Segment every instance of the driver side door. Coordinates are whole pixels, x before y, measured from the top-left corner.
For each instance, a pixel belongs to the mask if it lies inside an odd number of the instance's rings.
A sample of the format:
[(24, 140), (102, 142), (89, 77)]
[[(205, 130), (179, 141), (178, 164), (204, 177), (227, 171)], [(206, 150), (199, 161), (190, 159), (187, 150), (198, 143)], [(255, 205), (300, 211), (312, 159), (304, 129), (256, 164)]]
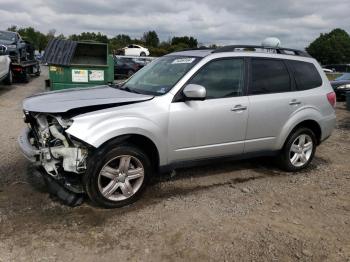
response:
[(210, 61), (202, 67), (187, 84), (197, 84), (205, 87), (207, 95), (205, 100), (201, 101), (183, 98), (179, 100), (175, 100), (170, 107), (169, 124), (169, 163), (174, 162), (209, 158), (243, 153), (248, 115), (248, 99), (245, 95), (245, 63), (244, 58), (228, 58)]

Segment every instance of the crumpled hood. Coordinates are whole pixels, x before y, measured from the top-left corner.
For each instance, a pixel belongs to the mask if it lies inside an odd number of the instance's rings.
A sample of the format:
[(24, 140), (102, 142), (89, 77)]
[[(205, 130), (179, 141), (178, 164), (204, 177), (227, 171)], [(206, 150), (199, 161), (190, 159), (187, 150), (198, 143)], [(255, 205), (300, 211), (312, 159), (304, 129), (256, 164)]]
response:
[(133, 93), (114, 88), (107, 86), (99, 86), (91, 88), (78, 88), (55, 91), (37, 94), (29, 97), (23, 101), (23, 109), (27, 111), (49, 113), (64, 113), (74, 109), (84, 109), (82, 108), (93, 107), (96, 111), (100, 105), (102, 110), (102, 108), (107, 105), (114, 105), (131, 103), (145, 101), (153, 98), (153, 96)]

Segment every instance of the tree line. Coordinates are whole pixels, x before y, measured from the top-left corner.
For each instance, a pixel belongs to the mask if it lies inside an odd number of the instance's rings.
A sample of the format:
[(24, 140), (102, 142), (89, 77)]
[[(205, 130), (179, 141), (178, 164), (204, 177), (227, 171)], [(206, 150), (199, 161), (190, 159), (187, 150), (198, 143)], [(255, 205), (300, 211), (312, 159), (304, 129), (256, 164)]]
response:
[(111, 38), (99, 32), (98, 33), (92, 32), (84, 32), (67, 36), (61, 34), (55, 37), (56, 30), (52, 29), (46, 34), (36, 30), (32, 27), (18, 28), (15, 26), (11, 26), (8, 31), (18, 32), (25, 40), (27, 40), (33, 44), (35, 49), (40, 52), (44, 50), (50, 40), (56, 37), (56, 38), (67, 39), (77, 41), (94, 41), (108, 44), (110, 52), (113, 52), (130, 44), (139, 44), (148, 48), (152, 56), (161, 56), (171, 52), (192, 48), (197, 48), (198, 44), (198, 40), (191, 36), (172, 37), (167, 41), (160, 41), (158, 34), (154, 31), (145, 32), (140, 39), (132, 38), (128, 35), (124, 34), (119, 34)]
[(310, 44), (306, 49), (307, 52), (316, 59), (323, 65), (332, 64), (350, 64), (350, 37), (348, 33), (344, 30), (339, 28), (337, 28), (328, 33), (323, 33), (317, 38), (312, 42)]
[[(152, 56), (161, 56), (171, 52), (192, 48), (197, 48), (199, 45), (198, 40), (191, 36), (173, 37), (166, 41), (160, 41), (158, 35), (154, 30), (152, 31), (145, 32), (140, 39), (132, 38), (126, 34), (119, 34), (111, 38), (99, 32), (84, 32), (67, 36), (61, 34), (56, 37), (56, 30), (52, 29), (46, 34), (36, 30), (33, 27), (19, 28), (12, 26), (8, 30), (17, 32), (25, 39), (31, 42), (34, 46), (36, 50), (43, 51), (50, 39), (55, 38), (68, 39), (78, 41), (93, 41), (107, 43), (111, 52), (115, 51), (130, 44), (139, 44), (148, 48)], [(333, 64), (350, 63), (350, 36), (344, 29), (337, 28), (328, 33), (323, 33), (306, 47), (306, 51), (323, 65), (328, 64)], [(211, 47), (215, 48), (217, 46), (213, 45)]]

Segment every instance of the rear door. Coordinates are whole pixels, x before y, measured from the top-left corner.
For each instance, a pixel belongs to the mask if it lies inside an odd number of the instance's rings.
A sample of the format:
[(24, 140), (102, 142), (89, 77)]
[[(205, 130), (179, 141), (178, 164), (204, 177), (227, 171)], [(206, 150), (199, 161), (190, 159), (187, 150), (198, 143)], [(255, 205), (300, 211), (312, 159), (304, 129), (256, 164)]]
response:
[(276, 141), (283, 127), (290, 117), (292, 113), (300, 107), (300, 101), (295, 99), (294, 85), (294, 81), (284, 60), (280, 59), (266, 58), (250, 58), (249, 69), (250, 74), (248, 87), (249, 99), (249, 114), (245, 147), (245, 152), (254, 152), (274, 149)]
[(209, 158), (219, 156), (239, 154), (243, 153), (248, 113), (248, 99), (245, 95), (244, 90), (244, 78), (245, 64), (243, 58), (231, 58), (211, 61), (202, 67), (198, 72), (187, 84), (198, 84), (204, 86), (207, 92), (207, 98), (203, 101), (185, 100), (175, 101), (170, 105), (169, 128), (169, 162)]
[(128, 55), (133, 56), (139, 56), (140, 54), (140, 47), (139, 47), (135, 45), (129, 45), (128, 48)]

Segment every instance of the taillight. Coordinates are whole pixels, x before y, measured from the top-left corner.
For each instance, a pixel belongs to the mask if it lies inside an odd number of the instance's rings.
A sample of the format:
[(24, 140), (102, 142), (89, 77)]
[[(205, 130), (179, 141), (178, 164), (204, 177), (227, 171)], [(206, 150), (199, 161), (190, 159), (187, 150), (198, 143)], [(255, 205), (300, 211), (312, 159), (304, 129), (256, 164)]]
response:
[(335, 108), (336, 104), (336, 96), (335, 92), (331, 92), (327, 94), (327, 98), (332, 107)]

